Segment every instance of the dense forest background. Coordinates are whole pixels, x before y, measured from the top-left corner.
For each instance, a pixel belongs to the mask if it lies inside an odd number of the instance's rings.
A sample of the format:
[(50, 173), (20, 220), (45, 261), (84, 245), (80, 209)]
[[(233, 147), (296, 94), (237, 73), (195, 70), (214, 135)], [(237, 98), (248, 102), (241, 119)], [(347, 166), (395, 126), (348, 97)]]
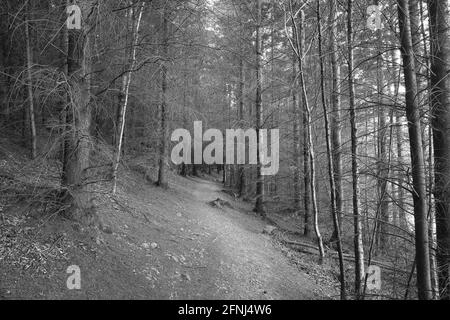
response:
[[(341, 298), (368, 298), (366, 268), (372, 265), (383, 265), (385, 291), (377, 296), (388, 298), (449, 299), (450, 212), (450, 0), (341, 0), (253, 0), (155, 0), (151, 1), (123, 0), (62, 0), (18, 1), (0, 0), (0, 155), (1, 208), (13, 202), (10, 190), (28, 170), (39, 170), (36, 179), (25, 194), (53, 204), (59, 214), (85, 224), (97, 223), (95, 198), (100, 184), (109, 186), (103, 192), (114, 194), (124, 187), (127, 169), (137, 171), (161, 188), (171, 189), (171, 176), (196, 176), (218, 174), (230, 194), (252, 204), (256, 213), (269, 219), (272, 213), (280, 214), (319, 250), (318, 264), (336, 253)], [(193, 130), (193, 121), (202, 121), (204, 129), (280, 129), (280, 170), (276, 176), (261, 176), (261, 165), (175, 165), (169, 160), (172, 148), (171, 133), (178, 128)], [(27, 149), (25, 166), (8, 167), (6, 161), (14, 146)], [(82, 17), (80, 30), (67, 28), (67, 6), (78, 4)]]

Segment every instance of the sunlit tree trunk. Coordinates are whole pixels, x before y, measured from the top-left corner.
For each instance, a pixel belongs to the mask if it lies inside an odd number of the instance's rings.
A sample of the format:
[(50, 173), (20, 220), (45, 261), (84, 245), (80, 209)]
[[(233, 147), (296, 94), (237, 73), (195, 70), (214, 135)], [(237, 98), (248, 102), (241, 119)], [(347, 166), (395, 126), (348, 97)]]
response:
[(354, 67), (354, 52), (353, 47), (354, 43), (353, 20), (353, 0), (348, 0), (347, 5), (347, 39), (348, 61), (348, 74), (349, 96), (349, 106), (351, 129), (351, 143), (352, 165), (352, 188), (354, 231), (355, 274), (355, 295), (358, 300), (361, 296), (362, 283), (361, 281), (364, 275), (364, 253), (362, 227), (362, 221), (359, 209), (359, 187), (358, 158), (357, 121), (356, 117), (355, 104)]
[(133, 21), (132, 26), (132, 37), (130, 55), (125, 58), (129, 61), (126, 64), (125, 68), (127, 68), (125, 75), (123, 77), (122, 89), (120, 94), (118, 118), (118, 130), (115, 154), (113, 166), (113, 193), (115, 194), (117, 190), (117, 177), (123, 145), (124, 136), (124, 132), (126, 124), (126, 117), (129, 99), (129, 90), (131, 82), (132, 73), (136, 63), (136, 53), (137, 49), (139, 32), (142, 16), (144, 10), (145, 2), (140, 5), (136, 15), (133, 8), (129, 10), (129, 19)]

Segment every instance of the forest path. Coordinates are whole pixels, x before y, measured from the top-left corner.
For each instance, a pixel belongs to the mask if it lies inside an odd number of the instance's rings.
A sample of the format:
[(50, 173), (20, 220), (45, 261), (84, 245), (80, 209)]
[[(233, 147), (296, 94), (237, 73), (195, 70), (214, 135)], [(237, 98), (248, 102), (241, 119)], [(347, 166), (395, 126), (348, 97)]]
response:
[(205, 249), (205, 267), (202, 271), (201, 282), (205, 285), (201, 285), (196, 289), (202, 291), (214, 282), (215, 292), (203, 292), (199, 294), (205, 298), (213, 297), (231, 299), (317, 299), (318, 295), (314, 293), (315, 283), (304, 274), (294, 265), (290, 262), (270, 236), (261, 233), (266, 225), (260, 218), (241, 208), (237, 210), (229, 208), (218, 209), (207, 204), (219, 198), (230, 201), (233, 206), (238, 204), (221, 191), (222, 186), (211, 181), (192, 178), (190, 185), (182, 190), (191, 200), (185, 202), (185, 210), (191, 217), (204, 230), (203, 234), (207, 235), (199, 245)]
[[(17, 209), (8, 213), (6, 224), (0, 226), (0, 244), (5, 241), (5, 247), (12, 250), (8, 260), (0, 261), (0, 299), (134, 299), (213, 300), (326, 299), (331, 295), (321, 290), (314, 275), (308, 275), (288, 257), (284, 248), (270, 236), (262, 232), (267, 225), (262, 219), (251, 212), (251, 205), (240, 201), (236, 201), (222, 191), (222, 186), (218, 183), (197, 178), (173, 178), (170, 189), (166, 190), (145, 183), (138, 176), (127, 179), (115, 198), (106, 195), (98, 206), (99, 214), (111, 231), (97, 232), (74, 225), (71, 221), (56, 218), (50, 223), (44, 224), (30, 216), (26, 218)], [(79, 266), (82, 280), (80, 290), (68, 290), (66, 283), (68, 276), (67, 267), (72, 265)], [(229, 201), (234, 208), (215, 208), (208, 204), (218, 198)], [(30, 268), (23, 269), (16, 266), (23, 261), (29, 265), (28, 261), (35, 261)], [(50, 244), (52, 249), (44, 258), (41, 248)], [(23, 247), (34, 254), (24, 257)], [(45, 261), (35, 259), (34, 255)]]

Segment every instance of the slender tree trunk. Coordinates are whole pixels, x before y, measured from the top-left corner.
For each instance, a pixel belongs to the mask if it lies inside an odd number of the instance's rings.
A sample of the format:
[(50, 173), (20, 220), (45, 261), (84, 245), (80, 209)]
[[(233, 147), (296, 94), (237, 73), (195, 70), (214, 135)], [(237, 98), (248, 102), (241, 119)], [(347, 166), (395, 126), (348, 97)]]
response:
[[(305, 57), (304, 51), (305, 47), (304, 16), (304, 11), (299, 11), (299, 23), (297, 24), (292, 14), (291, 18), (294, 34), (294, 42), (299, 72), (298, 82), (300, 90), (300, 97), (299, 101), (301, 105), (300, 109), (301, 109), (303, 120), (303, 156), (304, 194), (304, 237), (312, 237), (313, 215), (313, 211), (311, 182), (311, 150), (310, 137), (311, 133), (309, 129), (310, 125), (308, 118), (309, 105), (304, 74), (303, 61)], [(319, 242), (319, 248), (321, 248), (321, 239)], [(291, 8), (291, 14), (293, 12), (294, 8)]]
[(448, 75), (450, 71), (450, 0), (429, 0), (429, 4), (431, 43), (431, 67), (432, 105), (435, 170), (435, 189), (434, 193), (436, 206), (437, 249), (437, 258), (441, 299), (450, 300), (450, 79)]
[[(244, 60), (242, 56), (244, 52), (241, 52), (241, 57), (239, 57), (239, 102), (238, 115), (240, 126), (244, 126), (244, 88), (245, 84), (244, 73)], [(240, 164), (238, 171), (238, 193), (239, 197), (243, 196), (245, 192), (246, 179), (245, 176), (245, 166)]]
[(357, 157), (358, 153), (357, 126), (357, 122), (355, 108), (355, 103), (354, 68), (354, 56), (353, 45), (354, 41), (353, 24), (353, 0), (348, 0), (347, 27), (348, 70), (349, 94), (349, 106), (351, 129), (351, 143), (352, 165), (352, 188), (353, 208), (354, 230), (355, 271), (355, 294), (357, 299), (360, 299), (361, 295), (362, 283), (361, 281), (365, 273), (364, 270), (364, 253), (362, 227), (362, 221), (359, 209), (359, 202), (358, 161)]
[[(404, 173), (399, 168), (396, 177), (397, 184), (396, 186), (397, 215), (397, 220), (394, 224), (404, 230), (407, 230), (408, 226), (407, 227), (406, 211), (404, 201)], [(394, 120), (396, 128), (395, 132), (396, 148), (396, 155), (397, 167), (402, 168), (404, 162), (403, 149), (403, 131), (402, 116), (401, 111), (396, 108), (394, 111)], [(392, 68), (396, 71), (393, 73), (398, 74), (398, 80), (396, 80), (394, 84), (394, 88), (392, 94), (395, 98), (394, 101), (396, 105), (398, 102), (399, 91), (401, 79), (401, 68), (397, 67), (401, 64), (397, 56), (397, 50), (393, 50), (391, 53), (391, 60)]]
[[(159, 160), (158, 178), (157, 185), (163, 188), (168, 188), (167, 171), (168, 156), (167, 143), (168, 118), (167, 101), (167, 62), (165, 61), (161, 68), (161, 102), (159, 110), (160, 130)], [(163, 15), (163, 35), (162, 33), (163, 41), (163, 58), (168, 59), (169, 48), (168, 39), (168, 17), (169, 13), (168, 8), (165, 8)]]
[[(317, 240), (320, 256), (320, 263), (323, 263), (325, 255), (322, 236), (319, 228), (318, 213), (316, 188), (315, 155), (312, 133), (312, 116), (307, 94), (306, 84), (304, 74), (304, 67), (303, 63), (304, 55), (304, 12), (300, 10), (299, 15), (300, 22), (297, 34), (299, 75), (299, 82), (302, 95), (302, 99), (305, 115), (305, 124), (307, 151), (308, 151), (306, 155), (309, 159), (309, 171), (305, 171), (305, 175), (309, 176), (308, 182), (309, 182), (308, 188), (310, 191), (311, 202), (313, 218), (313, 225)], [(310, 233), (309, 229), (306, 233), (306, 228), (309, 228), (310, 217), (305, 212), (305, 235)]]
[(327, 104), (325, 94), (325, 82), (324, 61), (322, 45), (322, 37), (321, 14), (320, 0), (318, 0), (317, 3), (318, 38), (318, 46), (320, 63), (321, 87), (321, 95), (323, 110), (324, 121), (326, 141), (327, 151), (328, 169), (330, 188), (330, 196), (331, 210), (336, 236), (337, 250), (339, 258), (340, 278), (340, 288), (341, 300), (346, 300), (345, 270), (344, 261), (339, 223), (339, 217), (336, 204), (336, 189), (333, 157), (330, 133), (330, 128)]
[[(342, 161), (341, 146), (342, 148), (340, 121), (341, 121), (341, 81), (340, 77), (341, 73), (340, 67), (338, 63), (339, 57), (336, 37), (338, 36), (337, 27), (337, 21), (338, 17), (336, 5), (336, 0), (330, 0), (330, 38), (331, 56), (332, 78), (332, 92), (331, 94), (332, 110), (330, 117), (331, 136), (332, 146), (332, 150), (334, 169), (335, 192), (336, 202), (336, 209), (339, 219), (339, 228), (342, 228), (342, 223), (344, 211), (343, 206), (342, 168)], [(333, 242), (337, 241), (338, 230), (335, 228), (330, 241)]]
[[(297, 78), (297, 67), (296, 69), (297, 59), (294, 53), (293, 55), (293, 62), (292, 69), (293, 67), (292, 82), (292, 110), (294, 118), (293, 122), (294, 150), (293, 156), (294, 170), (294, 209), (297, 214), (300, 214), (301, 210), (301, 182), (302, 184), (301, 173), (302, 164), (301, 157), (301, 151), (300, 114), (301, 112), (299, 104), (297, 100), (297, 87), (298, 83)], [(294, 34), (294, 28), (292, 28), (293, 32)]]
[(28, 83), (27, 88), (28, 90), (29, 108), (28, 114), (29, 118), (25, 120), (29, 122), (30, 131), (31, 151), (31, 158), (35, 159), (37, 155), (36, 136), (35, 114), (34, 107), (33, 82), (32, 73), (33, 61), (32, 50), (30, 40), (29, 22), (30, 16), (30, 10), (28, 7), (31, 4), (27, 4), (27, 15), (25, 23), (26, 52), (27, 64), (27, 77)]
[(406, 112), (408, 121), (413, 184), (414, 190), (413, 194), (414, 204), (415, 232), (417, 264), (417, 282), (419, 299), (424, 300), (428, 300), (432, 298), (432, 293), (430, 272), (429, 249), (427, 217), (426, 190), (425, 166), (422, 143), (422, 137), (420, 117), (418, 102), (418, 92), (416, 74), (416, 70), (411, 32), (411, 26), (408, 0), (398, 0), (398, 10), (404, 73), (405, 77), (406, 97)]
[[(184, 128), (188, 129), (187, 112), (187, 101), (188, 81), (188, 61), (186, 57), (184, 59), (183, 81), (184, 82), (183, 89), (183, 124)], [(188, 173), (188, 165), (183, 162), (181, 165), (181, 170), (180, 175), (184, 177), (186, 177)]]
[(134, 10), (130, 8), (130, 19), (135, 22), (131, 24), (133, 29), (132, 34), (131, 57), (125, 57), (128, 61), (126, 65), (127, 71), (123, 77), (123, 81), (121, 93), (123, 99), (119, 99), (120, 102), (118, 116), (118, 122), (119, 128), (113, 167), (113, 194), (115, 194), (117, 190), (117, 177), (123, 145), (124, 137), (124, 132), (126, 124), (126, 117), (129, 99), (129, 91), (133, 70), (136, 63), (136, 54), (139, 36), (139, 31), (142, 17), (145, 5), (144, 1), (140, 6), (136, 16)]
[[(378, 200), (377, 213), (378, 221), (376, 221), (377, 225), (377, 249), (382, 253), (388, 248), (389, 219), (389, 204), (387, 190), (387, 185), (389, 174), (389, 170), (387, 148), (388, 144), (387, 137), (387, 122), (386, 113), (384, 110), (384, 91), (383, 56), (382, 48), (383, 40), (382, 31), (378, 29), (377, 34), (377, 95), (378, 99), (377, 103), (378, 123), (378, 147), (377, 184)], [(378, 1), (375, 1), (376, 5), (380, 5)]]
[[(67, 83), (66, 85), (67, 89), (65, 91), (63, 95), (62, 110), (60, 118), (63, 140), (62, 138), (61, 149), (62, 153), (61, 157), (62, 167), (61, 180), (64, 184), (67, 180), (66, 174), (70, 148), (70, 142), (75, 138), (71, 136), (71, 121), (70, 117), (72, 113), (69, 102), (70, 101), (68, 97), (69, 93), (69, 87)], [(64, 63), (62, 70), (66, 79), (68, 79), (68, 55), (69, 37), (67, 28), (63, 28), (61, 35), (61, 42), (62, 56)], [(61, 4), (63, 7), (69, 5), (69, 0), (61, 0)], [(63, 15), (62, 24), (66, 22), (64, 18), (67, 16)]]
[[(433, 192), (434, 188), (434, 159), (433, 134), (432, 121), (431, 119), (427, 125), (428, 137), (428, 182), (429, 186), (428, 203), (428, 212), (429, 228), (430, 256), (431, 278), (433, 293), (433, 299), (437, 300), (439, 297), (439, 279), (436, 253), (437, 251), (436, 226), (435, 205)], [(417, 5), (420, 12), (420, 21), (423, 21), (419, 25), (420, 29), (423, 54), (425, 58), (424, 72), (426, 76), (426, 83), (428, 91), (427, 101), (430, 114), (433, 112), (432, 93), (433, 95), (431, 79), (431, 59), (427, 39), (430, 39), (430, 27), (427, 31), (423, 22), (425, 19), (424, 4), (422, 0)]]
[(260, 133), (263, 123), (262, 89), (262, 69), (261, 65), (262, 53), (262, 0), (257, 0), (257, 14), (256, 41), (256, 80), (257, 84), (256, 91), (256, 120), (257, 142), (257, 164), (256, 201), (254, 211), (259, 214), (265, 216), (264, 199), (264, 178), (261, 173), (260, 144), (261, 140)]

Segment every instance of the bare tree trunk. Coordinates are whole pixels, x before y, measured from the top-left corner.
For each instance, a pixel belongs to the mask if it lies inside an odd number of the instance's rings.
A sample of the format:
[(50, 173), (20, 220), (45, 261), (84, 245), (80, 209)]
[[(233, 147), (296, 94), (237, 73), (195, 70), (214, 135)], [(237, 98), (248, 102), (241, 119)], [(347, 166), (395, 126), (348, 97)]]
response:
[[(187, 113), (187, 101), (188, 81), (188, 61), (186, 57), (184, 57), (184, 61), (183, 80), (183, 124), (184, 128), (188, 128)], [(184, 161), (181, 165), (181, 169), (180, 174), (181, 176), (186, 177), (188, 174), (188, 166)]]
[(33, 83), (32, 72), (33, 62), (32, 51), (30, 41), (29, 21), (30, 17), (30, 10), (28, 7), (31, 4), (27, 4), (27, 15), (25, 23), (26, 52), (27, 64), (27, 76), (28, 84), (27, 84), (29, 104), (28, 119), (25, 120), (29, 122), (30, 131), (31, 151), (31, 158), (35, 159), (37, 155), (36, 136), (35, 114), (34, 107)]
[[(320, 263), (322, 263), (325, 256), (323, 241), (319, 227), (317, 202), (316, 185), (315, 156), (313, 139), (312, 134), (312, 117), (308, 99), (304, 73), (303, 58), (304, 60), (304, 13), (301, 9), (299, 13), (300, 19), (297, 35), (297, 39), (298, 49), (297, 48), (299, 71), (299, 82), (302, 95), (302, 99), (305, 115), (305, 123), (306, 139), (305, 144), (307, 144), (307, 154), (305, 154), (309, 159), (309, 171), (305, 171), (305, 175), (309, 176), (308, 180), (309, 184), (308, 188), (310, 191), (313, 219), (313, 224), (317, 240), (320, 256)], [(305, 212), (305, 235), (307, 234), (306, 229), (310, 222), (309, 217)], [(308, 228), (308, 233), (310, 232)]]
[(346, 300), (345, 270), (344, 261), (339, 223), (339, 218), (336, 203), (336, 191), (334, 167), (330, 134), (330, 128), (327, 105), (325, 95), (325, 81), (323, 49), (322, 48), (322, 36), (321, 15), (320, 0), (318, 0), (317, 3), (318, 38), (318, 46), (320, 63), (321, 87), (321, 94), (323, 110), (326, 139), (328, 165), (328, 169), (330, 188), (330, 196), (331, 210), (336, 236), (337, 250), (339, 258), (340, 278), (340, 290), (341, 300)]
[(409, 7), (409, 0), (398, 0), (398, 10), (400, 29), (402, 54), (405, 79), (406, 95), (406, 112), (408, 120), (410, 142), (413, 184), (414, 190), (413, 194), (414, 204), (415, 230), (417, 265), (417, 282), (419, 299), (428, 300), (432, 298), (432, 293), (430, 272), (429, 249), (427, 217), (426, 190), (425, 165), (423, 151), (421, 126), (419, 108), (417, 99), (418, 93), (413, 45), (412, 40)]
[[(161, 68), (161, 103), (159, 109), (160, 132), (159, 159), (159, 163), (158, 178), (157, 185), (163, 188), (168, 188), (167, 171), (168, 154), (167, 145), (168, 116), (167, 103), (167, 74), (168, 70), (166, 61), (164, 61)], [(163, 19), (162, 34), (163, 40), (163, 58), (168, 59), (169, 48), (168, 39), (168, 17), (169, 13), (168, 8), (164, 8)]]
[[(66, 176), (70, 147), (71, 140), (73, 140), (71, 129), (71, 106), (69, 103), (70, 99), (68, 98), (69, 94), (69, 87), (67, 83), (67, 88), (63, 94), (62, 111), (60, 118), (61, 125), (63, 138), (61, 145), (62, 156), (61, 157), (62, 167), (61, 180), (63, 183), (67, 180)], [(65, 62), (63, 68), (63, 72), (67, 80), (68, 78), (68, 60), (69, 36), (67, 28), (63, 28), (61, 36), (61, 46), (63, 59)], [(63, 7), (69, 5), (69, 0), (61, 0), (61, 4)], [(66, 23), (64, 18), (63, 18), (62, 24)], [(66, 17), (65, 15), (62, 17)]]
[[(335, 191), (336, 203), (336, 209), (339, 219), (339, 228), (342, 228), (343, 212), (343, 198), (342, 175), (342, 157), (341, 146), (342, 148), (340, 121), (341, 121), (341, 78), (340, 80), (341, 71), (338, 62), (339, 57), (336, 37), (338, 36), (337, 27), (337, 21), (338, 17), (336, 5), (336, 0), (330, 0), (330, 23), (331, 27), (330, 32), (331, 61), (332, 71), (332, 91), (331, 95), (332, 107), (332, 112), (330, 118), (331, 135), (334, 170)], [(330, 241), (333, 242), (337, 241), (338, 230), (335, 228)]]
[(307, 93), (304, 75), (303, 64), (305, 44), (304, 19), (304, 12), (300, 10), (298, 28), (293, 15), (293, 9), (291, 4), (291, 18), (294, 31), (295, 48), (297, 57), (297, 61), (299, 69), (299, 75), (300, 99), (303, 121), (303, 156), (304, 194), (304, 235), (307, 237), (311, 237), (312, 233), (313, 219), (313, 211), (311, 182), (311, 150), (310, 137), (311, 133), (309, 129), (310, 125), (307, 114), (309, 109)]
[(364, 253), (362, 227), (362, 222), (359, 210), (359, 203), (358, 162), (357, 155), (358, 149), (357, 128), (355, 105), (354, 69), (354, 58), (353, 45), (354, 41), (353, 26), (353, 0), (348, 0), (347, 31), (348, 66), (349, 98), (349, 106), (351, 129), (351, 142), (352, 164), (352, 185), (353, 207), (354, 229), (354, 240), (355, 262), (355, 294), (357, 299), (360, 299), (361, 295), (362, 283), (361, 281), (364, 275)]
[[(389, 175), (389, 170), (387, 150), (387, 121), (383, 98), (384, 92), (383, 57), (382, 46), (383, 39), (381, 30), (377, 30), (377, 95), (378, 99), (377, 103), (378, 123), (378, 141), (377, 188), (378, 198), (377, 213), (378, 221), (376, 221), (377, 225), (377, 244), (376, 248), (382, 253), (386, 250), (388, 245), (389, 205), (387, 190), (387, 183)], [(377, 0), (375, 5), (379, 4)]]
[(262, 66), (261, 68), (262, 50), (262, 0), (257, 0), (257, 16), (256, 39), (256, 80), (257, 84), (256, 91), (256, 99), (255, 103), (256, 107), (256, 120), (257, 142), (258, 143), (257, 150), (257, 163), (256, 201), (254, 211), (259, 214), (265, 216), (264, 199), (264, 178), (261, 173), (262, 169), (261, 167), (260, 150), (260, 130), (262, 129), (263, 121), (262, 92)]
[(308, 103), (305, 104), (307, 110), (306, 112), (307, 124), (308, 142), (310, 151), (309, 155), (310, 159), (310, 177), (311, 198), (313, 217), (314, 218), (313, 223), (318, 245), (320, 257), (319, 263), (322, 264), (324, 260), (325, 254), (322, 237), (319, 226), (317, 201), (316, 184), (315, 156), (314, 144), (312, 134), (312, 121), (311, 110)]
[(113, 172), (112, 176), (113, 182), (113, 194), (115, 194), (117, 190), (117, 177), (123, 145), (124, 136), (124, 132), (126, 124), (126, 116), (129, 98), (129, 91), (133, 70), (136, 63), (136, 54), (139, 36), (139, 31), (142, 17), (145, 5), (145, 2), (142, 2), (136, 16), (132, 7), (129, 12), (131, 21), (133, 21), (132, 26), (133, 30), (132, 35), (131, 57), (125, 57), (128, 61), (126, 65), (127, 70), (123, 78), (121, 94), (124, 98), (118, 100), (123, 103), (119, 104), (118, 121), (119, 128), (113, 167)]
[[(428, 203), (428, 221), (429, 229), (428, 233), (430, 246), (430, 257), (431, 279), (433, 294), (433, 299), (436, 300), (439, 298), (439, 281), (437, 261), (436, 253), (437, 253), (436, 225), (435, 206), (433, 191), (434, 189), (434, 156), (432, 119), (427, 125), (428, 137), (428, 182), (429, 186)], [(430, 29), (426, 30), (424, 22), (426, 18), (425, 17), (424, 7), (426, 3), (414, 1), (416, 2), (420, 13), (420, 21), (419, 25), (421, 36), (422, 48), (425, 61), (423, 68), (426, 76), (426, 81), (428, 93), (427, 101), (430, 114), (432, 114), (432, 109), (433, 105), (432, 98), (433, 93), (431, 79), (431, 59), (427, 41), (430, 37)]]
[(429, 4), (431, 43), (431, 72), (433, 127), (435, 170), (435, 189), (437, 240), (438, 247), (437, 258), (441, 299), (450, 300), (450, 79), (448, 76), (450, 68), (450, 0), (429, 0)]
[[(241, 56), (239, 59), (239, 102), (238, 117), (240, 122), (240, 126), (244, 126), (244, 88), (245, 84), (244, 73), (244, 60), (242, 56), (244, 52), (241, 52)], [(239, 197), (243, 196), (245, 192), (246, 181), (245, 174), (245, 166), (240, 164), (238, 172), (238, 193)]]
[(294, 118), (293, 123), (293, 135), (294, 151), (293, 155), (294, 171), (294, 209), (296, 214), (300, 214), (301, 210), (301, 167), (302, 169), (301, 153), (300, 114), (301, 112), (299, 104), (297, 100), (297, 87), (298, 83), (297, 78), (297, 67), (296, 69), (297, 59), (294, 53), (293, 55), (292, 94), (292, 104), (293, 110), (292, 110)]
[[(397, 165), (399, 168), (396, 176), (397, 186), (396, 196), (397, 206), (397, 220), (394, 224), (404, 230), (407, 230), (408, 226), (407, 227), (406, 211), (404, 201), (404, 175), (401, 169), (403, 165), (404, 161), (403, 150), (403, 133), (402, 114), (397, 108), (394, 112), (394, 120), (396, 128), (395, 132), (396, 146), (396, 157)], [(391, 53), (391, 61), (392, 67), (395, 71), (395, 74), (398, 74), (398, 79), (394, 85), (394, 89), (392, 93), (395, 98), (394, 101), (396, 105), (398, 102), (398, 98), (401, 79), (401, 70), (398, 66), (402, 62), (398, 60), (397, 55), (398, 50), (393, 50)]]

